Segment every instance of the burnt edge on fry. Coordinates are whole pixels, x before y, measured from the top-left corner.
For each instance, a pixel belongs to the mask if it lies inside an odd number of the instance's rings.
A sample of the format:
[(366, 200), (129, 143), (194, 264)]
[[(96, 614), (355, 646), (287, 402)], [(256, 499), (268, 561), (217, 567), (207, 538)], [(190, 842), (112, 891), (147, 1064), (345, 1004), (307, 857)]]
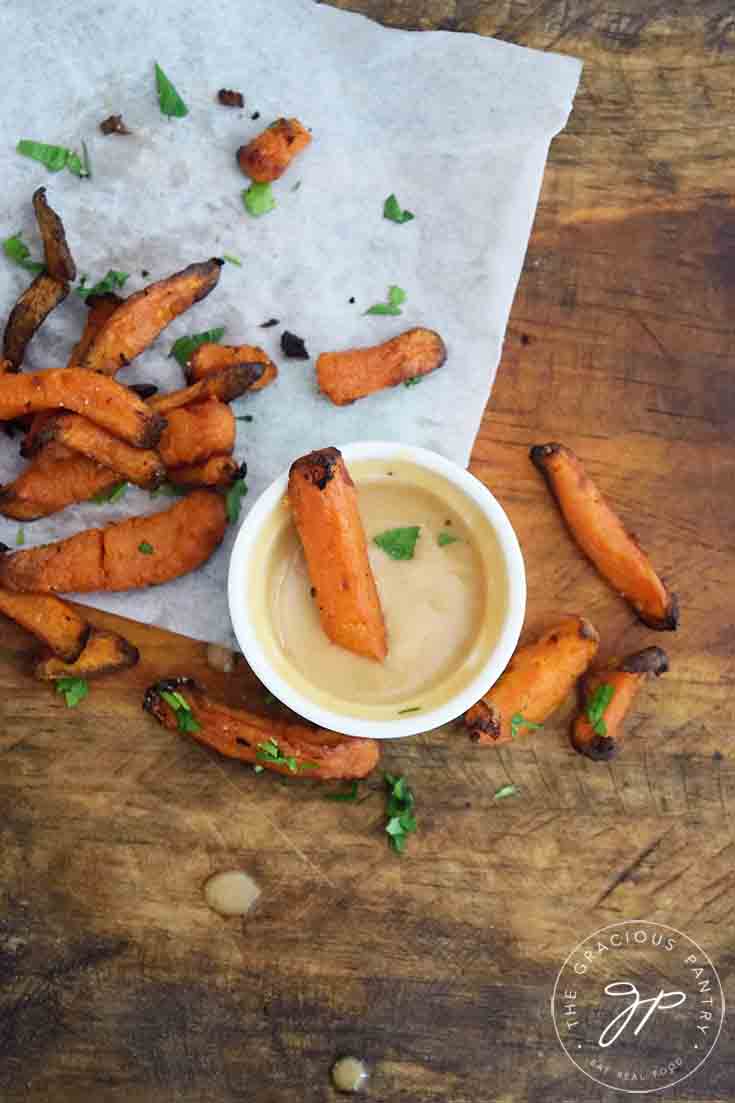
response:
[[(336, 447), (329, 447), (324, 449), (314, 451), (296, 461), (292, 466), (291, 471), (303, 473), (319, 490), (324, 490), (328, 484), (334, 477), (336, 467), (342, 459), (342, 455)], [(346, 471), (347, 482), (352, 486), (352, 481)], [(321, 469), (322, 474), (318, 475), (316, 469)]]
[(157, 445), (164, 430), (168, 423), (166, 418), (162, 414), (155, 413), (149, 418), (143, 419), (143, 414), (140, 419), (144, 421), (144, 429), (140, 439), (139, 447), (154, 449)]
[(242, 93), (236, 90), (221, 88), (216, 95), (219, 103), (224, 106), (236, 108), (244, 108), (244, 97)]
[(641, 621), (648, 627), (654, 630), (665, 631), (676, 631), (679, 626), (680, 617), (679, 600), (677, 594), (668, 589), (664, 579), (660, 579), (666, 588), (668, 599), (667, 609), (665, 615), (661, 618), (650, 617), (640, 610), (636, 608), (636, 614)]
[(47, 201), (45, 185), (35, 189), (32, 198), (32, 204), (43, 243), (46, 268), (49, 275), (60, 282), (73, 282), (77, 275), (77, 269), (67, 241), (63, 220)]
[(471, 718), (472, 726), (469, 732), (469, 737), (472, 742), (479, 742), (481, 734), (485, 734), (496, 740), (500, 738), (501, 732), (501, 719), (499, 713), (485, 702), (481, 700), (470, 710), (473, 714)]
[(637, 674), (651, 674), (655, 676), (659, 676), (669, 671), (669, 663), (667, 654), (663, 649), (657, 646), (651, 646), (627, 657), (620, 664), (618, 668), (621, 672)]
[[(15, 374), (19, 371), (28, 345), (47, 317), (69, 294), (69, 284), (54, 278), (48, 272), (44, 271), (39, 273), (18, 298), (10, 313), (4, 330), (2, 356), (10, 366), (7, 371)], [(44, 310), (39, 310), (35, 295), (39, 294), (42, 287), (47, 291), (43, 302)]]
[(142, 705), (143, 709), (155, 717), (159, 716), (160, 707), (162, 700), (161, 693), (175, 691), (183, 687), (187, 687), (195, 691), (199, 691), (201, 687), (190, 676), (172, 676), (155, 682), (145, 690)]
[(593, 739), (581, 753), (592, 760), (597, 761), (610, 761), (617, 756), (619, 749), (619, 744), (617, 740), (608, 736), (595, 735)]

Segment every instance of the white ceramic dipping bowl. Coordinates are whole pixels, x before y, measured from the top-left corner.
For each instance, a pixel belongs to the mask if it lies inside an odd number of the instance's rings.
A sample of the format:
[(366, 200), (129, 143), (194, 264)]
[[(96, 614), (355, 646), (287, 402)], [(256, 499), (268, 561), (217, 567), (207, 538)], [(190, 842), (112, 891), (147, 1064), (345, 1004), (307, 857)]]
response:
[(339, 448), (356, 484), (380, 474), (380, 466), (400, 468), (400, 480), (430, 489), (454, 508), (469, 528), (482, 564), (487, 617), (459, 663), (425, 695), (426, 707), (400, 716), (401, 702), (375, 704), (345, 700), (312, 684), (289, 658), (278, 639), (270, 612), (269, 586), (274, 550), (280, 535), (292, 524), (286, 500), (288, 472), (280, 476), (263, 492), (241, 524), (231, 554), (228, 582), (229, 610), (234, 631), (245, 658), (261, 682), (285, 705), (319, 726), (348, 735), (385, 739), (412, 736), (458, 718), (488, 690), (505, 668), (517, 644), (525, 615), (526, 587), (524, 563), (518, 540), (503, 509), (483, 484), (464, 469), (429, 450), (390, 442), (357, 442)]

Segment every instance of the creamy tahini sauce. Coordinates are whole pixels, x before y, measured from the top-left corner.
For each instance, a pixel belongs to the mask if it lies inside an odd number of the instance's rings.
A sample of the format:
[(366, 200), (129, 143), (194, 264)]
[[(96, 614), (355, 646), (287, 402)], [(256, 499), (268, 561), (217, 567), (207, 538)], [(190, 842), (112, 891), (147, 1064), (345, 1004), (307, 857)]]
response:
[[(383, 664), (360, 657), (331, 642), (323, 633), (302, 550), (295, 530), (287, 532), (279, 544), (273, 579), (272, 612), (276, 634), (285, 656), (311, 683), (345, 699), (378, 704), (398, 701), (407, 706), (422, 707), (421, 692), (458, 667), (477, 634), (485, 611), (485, 591), (482, 565), (470, 533), (458, 513), (431, 492), (387, 476), (358, 485), (358, 502), (368, 542), (370, 563), (375, 576), (388, 632), (388, 656)], [(375, 536), (391, 529), (419, 525), (420, 532), (412, 560), (395, 560), (373, 543)], [(439, 544), (440, 533), (458, 538), (453, 543)]]

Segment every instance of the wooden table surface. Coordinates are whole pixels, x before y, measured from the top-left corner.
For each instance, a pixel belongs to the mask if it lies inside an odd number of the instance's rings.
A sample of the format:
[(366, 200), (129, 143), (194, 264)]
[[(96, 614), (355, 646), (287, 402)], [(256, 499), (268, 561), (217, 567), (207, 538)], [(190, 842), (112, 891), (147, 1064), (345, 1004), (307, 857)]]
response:
[[(140, 711), (141, 690), (163, 672), (191, 672), (233, 699), (264, 700), (247, 671), (228, 678), (207, 671), (203, 646), (136, 625), (125, 628), (143, 652), (139, 668), (102, 684), (73, 712), (26, 676), (29, 640), (10, 626), (0, 625), (0, 810), (0, 1097), (7, 1103), (128, 1103), (328, 1100), (328, 1070), (336, 1054), (355, 1051), (373, 1064), (368, 1098), (408, 1101), (582, 1101), (614, 1098), (573, 1068), (555, 1038), (548, 1002), (557, 971), (573, 944), (601, 926), (627, 918), (656, 920), (682, 929), (709, 951), (732, 998), (735, 780), (733, 745), (735, 674), (735, 384), (735, 18), (730, 0), (620, 0), (613, 5), (586, 0), (351, 0), (342, 4), (397, 26), (473, 31), (582, 57), (586, 65), (570, 123), (554, 144), (495, 389), (474, 452), (473, 469), (497, 494), (519, 534), (529, 569), (529, 634), (562, 611), (583, 611), (600, 629), (606, 654), (661, 641), (670, 651), (672, 672), (640, 696), (623, 756), (608, 766), (579, 758), (567, 746), (567, 713), (530, 741), (479, 751), (455, 730), (386, 746), (385, 768), (406, 774), (416, 791), (420, 829), (401, 860), (386, 848), (378, 781), (371, 799), (353, 806), (325, 802), (317, 786), (255, 775), (161, 729)], [(681, 632), (654, 639), (595, 575), (572, 545), (526, 455), (530, 444), (552, 438), (571, 444), (680, 592)], [(260, 906), (244, 921), (221, 922), (204, 905), (200, 888), (208, 873), (233, 866), (249, 870), (264, 888)], [(710, 1061), (666, 1097), (692, 1103), (733, 1098), (735, 1048), (726, 1028)], [(511, 780), (521, 788), (518, 797), (494, 802), (495, 790)]]

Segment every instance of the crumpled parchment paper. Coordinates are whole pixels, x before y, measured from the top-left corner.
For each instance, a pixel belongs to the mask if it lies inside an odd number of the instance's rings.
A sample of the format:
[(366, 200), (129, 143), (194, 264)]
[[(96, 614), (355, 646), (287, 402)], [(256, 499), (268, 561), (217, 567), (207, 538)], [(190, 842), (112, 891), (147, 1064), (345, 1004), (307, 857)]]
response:
[[(226, 264), (217, 290), (170, 326), (150, 349), (119, 376), (122, 382), (154, 381), (167, 390), (183, 384), (182, 370), (167, 354), (176, 337), (224, 324), (226, 342), (261, 344), (280, 365), (279, 380), (261, 393), (236, 402), (236, 414), (252, 414), (252, 422), (238, 422), (237, 457), (249, 463), (247, 506), (298, 455), (319, 446), (361, 439), (393, 439), (427, 447), (465, 465), (491, 388), (532, 222), (549, 144), (568, 117), (581, 68), (579, 61), (466, 34), (401, 32), (307, 0), (222, 0), (104, 5), (82, 0), (16, 0), (0, 9), (0, 37), (4, 44), (4, 141), (1, 150), (0, 235), (22, 232), (35, 257), (42, 255), (29, 199), (41, 183), (60, 214), (80, 272), (95, 282), (111, 268), (130, 272), (127, 294), (196, 260), (229, 252), (242, 260), (242, 267)], [(446, 366), (414, 387), (387, 390), (346, 408), (335, 408), (316, 391), (313, 361), (321, 351), (377, 343), (417, 324), (440, 330), (449, 349)], [(83, 602), (203, 639), (232, 643), (225, 584), (233, 530), (205, 568), (165, 586), (130, 593), (84, 595)], [(248, 183), (235, 163), (235, 150), (279, 115), (295, 115), (313, 130), (313, 142), (274, 186), (277, 208), (259, 219), (245, 213), (240, 195)], [(26, 548), (136, 513), (157, 511), (173, 502), (131, 487), (117, 505), (83, 505), (23, 526), (0, 517), (0, 539), (13, 546), (22, 526)], [(86, 308), (74, 292), (48, 319), (26, 354), (25, 371), (63, 365), (82, 327)], [(86, 140), (94, 175), (83, 181), (65, 171), (55, 174), (14, 152), (21, 137), (76, 148)], [(188, 117), (170, 120), (160, 114), (154, 85), (153, 62), (158, 61), (189, 107)], [(4, 317), (31, 276), (0, 256), (0, 301)], [(366, 316), (366, 308), (385, 299), (391, 283), (406, 289), (402, 317)], [(286, 360), (278, 347), (283, 327), (305, 338), (312, 361)], [(0, 483), (12, 479), (23, 467), (15, 442), (0, 436)], [(382, 218), (383, 201), (392, 192), (416, 219), (400, 226)], [(104, 137), (97, 124), (110, 113), (122, 113), (132, 135)], [(219, 87), (242, 90), (246, 109), (228, 109), (215, 102)], [(282, 324), (266, 330), (258, 326), (273, 316)]]

